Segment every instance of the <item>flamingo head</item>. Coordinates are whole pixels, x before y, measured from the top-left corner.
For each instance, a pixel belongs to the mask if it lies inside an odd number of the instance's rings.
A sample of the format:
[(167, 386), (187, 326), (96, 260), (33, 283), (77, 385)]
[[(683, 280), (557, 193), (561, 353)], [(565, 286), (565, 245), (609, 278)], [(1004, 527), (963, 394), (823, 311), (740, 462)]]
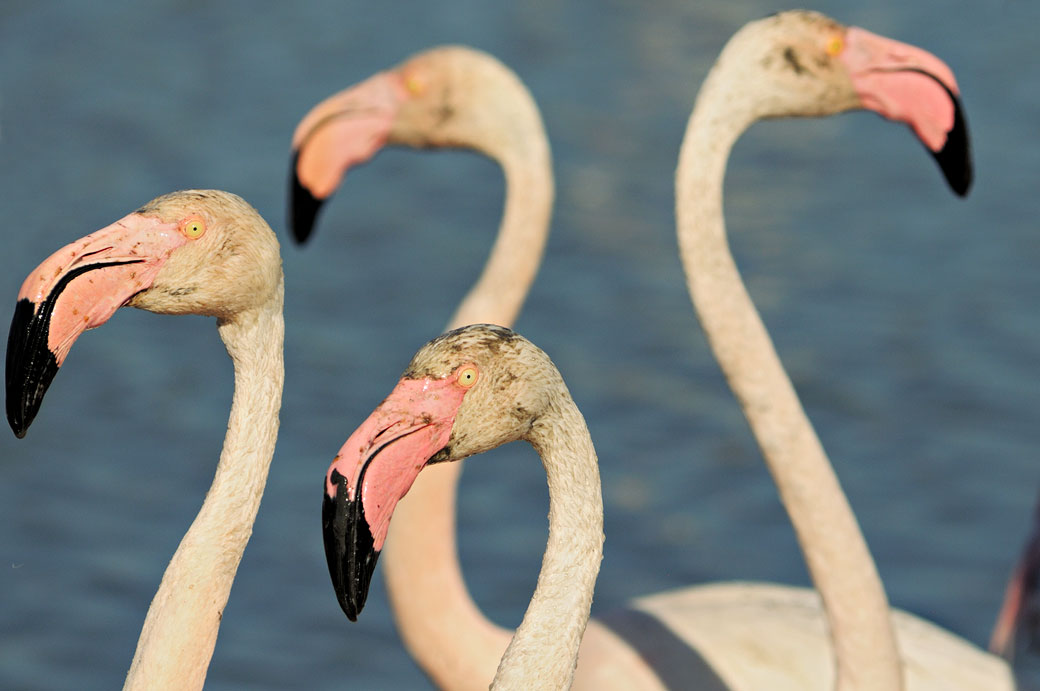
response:
[(559, 373), (540, 349), (507, 328), (487, 325), (473, 325), (449, 332), (428, 343), (417, 353), (393, 391), (345, 442), (325, 475), (322, 520), (327, 561), (338, 601), (349, 620), (355, 621), (365, 602), (373, 570), (387, 535), (393, 510), (426, 464), (459, 460), (515, 440), (525, 438), (549, 403), (538, 381), (558, 381)]
[(528, 131), (541, 125), (528, 92), (515, 74), (492, 56), (463, 46), (441, 46), (415, 55), (394, 68), (380, 73), (329, 97), (311, 109), (299, 123), (293, 136), (290, 178), (289, 221), (293, 237), (302, 244), (310, 237), (318, 212), (353, 166), (367, 162), (387, 143), (421, 148), (438, 147), (466, 147), (496, 154), (505, 142), (530, 142)]
[[(750, 108), (754, 118), (834, 114), (858, 108), (871, 110), (890, 120), (906, 123), (937, 161), (950, 187), (959, 195), (966, 195), (972, 180), (972, 161), (967, 128), (958, 88), (952, 70), (936, 56), (917, 47), (882, 37), (857, 27), (847, 27), (819, 13), (801, 10), (782, 12), (744, 26), (731, 40), (723, 52), (739, 52), (742, 75), (727, 75), (737, 85), (754, 80), (754, 103)], [(740, 96), (751, 100), (750, 90)], [(770, 78), (761, 79), (763, 70)]]
[(22, 284), (10, 330), (6, 360), (6, 403), (8, 420), (17, 438), (23, 437), (37, 413), (45, 393), (76, 339), (85, 331), (105, 323), (120, 306), (129, 305), (161, 313), (210, 315), (224, 320), (267, 299), (281, 275), (277, 241), (272, 231), (252, 207), (235, 195), (213, 190), (188, 190), (162, 196), (112, 224), (58, 250), (33, 271)]

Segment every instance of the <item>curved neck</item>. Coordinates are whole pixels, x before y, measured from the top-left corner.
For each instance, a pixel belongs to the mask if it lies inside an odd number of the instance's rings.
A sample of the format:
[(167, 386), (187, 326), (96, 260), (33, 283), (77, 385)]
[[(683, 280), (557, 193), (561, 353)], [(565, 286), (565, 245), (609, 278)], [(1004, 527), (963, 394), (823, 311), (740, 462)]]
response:
[(543, 415), (533, 427), (527, 438), (542, 457), (549, 489), (549, 537), (535, 591), (525, 615), (501, 661), (491, 687), (495, 689), (570, 689), (577, 661), (580, 643), (588, 621), (595, 582), (602, 558), (603, 539), (603, 508), (597, 458), (585, 421), (561, 381), (561, 394), (554, 402), (552, 413)]
[(124, 689), (202, 689), (221, 619), (239, 562), (246, 547), (263, 492), (276, 441), (283, 380), (283, 349), (282, 284), (264, 308), (238, 315), (232, 320), (219, 322), (219, 332), (234, 363), (235, 385), (228, 429), (214, 479), (201, 508), (170, 562), (148, 611)]
[(462, 301), (449, 322), (447, 330), (475, 323), (491, 323), (510, 327), (517, 318), (539, 268), (550, 228), (554, 191), (554, 183), (549, 142), (537, 108), (527, 91), (523, 89), (514, 96), (513, 118), (508, 121), (513, 127), (502, 127), (501, 136), (484, 135), (471, 141), (471, 146), (499, 163), (505, 178), (505, 203), (497, 237), (481, 275)]
[[(388, 594), (400, 635), (413, 657), (438, 686), (455, 689), (486, 689), (511, 635), (482, 614), (468, 591), (461, 572), (456, 541), (456, 493), (462, 463), (445, 463), (425, 468), (403, 500), (397, 505), (382, 559)], [(503, 166), (506, 186), (505, 208), (499, 234), (482, 275), (459, 306), (447, 328), (486, 322), (511, 327), (519, 312), (539, 266), (549, 229), (554, 190), (549, 144), (536, 107), (525, 89), (515, 111), (525, 114), (507, 137), (468, 142), (496, 160)]]
[(874, 563), (858, 525), (826, 455), (781, 364), (769, 336), (741, 280), (726, 240), (722, 209), (722, 184), (731, 145), (756, 117), (746, 101), (750, 96), (734, 93), (732, 87), (747, 84), (728, 73), (725, 51), (701, 90), (682, 145), (676, 179), (678, 238), (690, 294), (714, 353), (751, 426), (796, 532), (811, 576), (823, 599), (835, 648), (838, 689), (902, 689), (900, 661), (890, 620), (887, 600)]

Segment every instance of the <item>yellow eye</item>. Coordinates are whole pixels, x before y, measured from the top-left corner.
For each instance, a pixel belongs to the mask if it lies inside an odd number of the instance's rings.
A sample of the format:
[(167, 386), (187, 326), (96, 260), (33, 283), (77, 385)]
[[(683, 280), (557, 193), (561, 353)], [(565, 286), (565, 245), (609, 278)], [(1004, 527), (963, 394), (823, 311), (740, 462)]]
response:
[(413, 75), (410, 75), (405, 78), (404, 83), (406, 88), (411, 95), (416, 96), (421, 95), (424, 89), (424, 85), (418, 78)]
[(835, 57), (841, 53), (845, 46), (843, 37), (839, 36), (833, 36), (828, 42), (826, 46), (826, 53), (832, 57)]
[(198, 217), (192, 217), (181, 223), (181, 231), (188, 239), (196, 239), (202, 236), (206, 229), (204, 221)]
[(456, 380), (460, 386), (467, 389), (473, 386), (476, 382), (478, 378), (478, 371), (476, 367), (472, 365), (469, 365), (462, 368), (459, 372)]

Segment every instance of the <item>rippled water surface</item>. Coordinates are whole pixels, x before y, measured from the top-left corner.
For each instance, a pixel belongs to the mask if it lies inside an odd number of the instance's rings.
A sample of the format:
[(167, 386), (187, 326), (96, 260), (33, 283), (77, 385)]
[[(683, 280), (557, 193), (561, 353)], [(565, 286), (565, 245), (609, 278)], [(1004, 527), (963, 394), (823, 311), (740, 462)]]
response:
[[(137, 2), (128, 5), (10, 0), (0, 5), (0, 174), (3, 212), (0, 290), (11, 311), (22, 278), (52, 251), (172, 189), (215, 186), (239, 193), (256, 206), (282, 237), (287, 286), (286, 386), (280, 439), (261, 512), (227, 606), (207, 685), (212, 689), (420, 688), (427, 683), (396, 639), (379, 577), (360, 623), (349, 625), (335, 604), (323, 557), (318, 517), (321, 476), (336, 449), (390, 389), (415, 349), (439, 331), (485, 260), (502, 207), (502, 179), (495, 165), (473, 154), (390, 150), (354, 173), (330, 204), (310, 247), (290, 246), (283, 222), (289, 139), (297, 120), (318, 100), (427, 46), (459, 41), (491, 51), (516, 69), (540, 103), (553, 145), (558, 187), (554, 228), (543, 268), (517, 328), (552, 354), (589, 422), (602, 461), (608, 540), (593, 610), (604, 611), (636, 595), (695, 582), (748, 578), (806, 585), (805, 567), (747, 425), (717, 369), (689, 303), (675, 247), (672, 178), (682, 132), (697, 88), (723, 43), (742, 23), (781, 8), (764, 2), (278, 3)], [(726, 182), (726, 214), (738, 262), (863, 526), (893, 603), (984, 644), (1040, 484), (1040, 349), (1037, 133), (1040, 114), (1036, 3), (989, 0), (969, 4), (834, 1), (815, 6), (840, 20), (925, 47), (945, 59), (957, 73), (974, 139), (978, 180), (968, 200), (955, 199), (910, 131), (869, 114), (757, 124), (736, 146)], [(0, 434), (0, 689), (117, 688), (125, 675), (145, 611), (169, 559), (209, 486), (225, 429), (232, 369), (210, 319), (160, 316), (124, 309), (102, 328), (79, 339), (26, 439)], [(465, 572), (480, 605), (502, 624), (516, 625), (532, 590), (547, 527), (544, 472), (528, 446), (512, 445), (469, 463), (461, 494), (461, 546)]]

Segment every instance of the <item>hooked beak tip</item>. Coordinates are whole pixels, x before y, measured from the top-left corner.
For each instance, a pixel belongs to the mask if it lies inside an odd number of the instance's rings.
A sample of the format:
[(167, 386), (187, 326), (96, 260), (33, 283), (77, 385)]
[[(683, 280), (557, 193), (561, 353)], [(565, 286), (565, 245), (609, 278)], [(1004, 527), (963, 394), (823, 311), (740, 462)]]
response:
[(45, 393), (58, 370), (57, 358), (47, 345), (47, 338), (50, 322), (50, 313), (46, 309), (37, 313), (31, 300), (23, 298), (17, 303), (10, 330), (6, 358), (6, 409), (8, 421), (16, 437), (23, 438), (39, 410)]
[(306, 243), (312, 233), (318, 212), (325, 200), (315, 197), (300, 181), (297, 171), (297, 166), (300, 153), (298, 149), (293, 154), (291, 163), (290, 178), (289, 223), (292, 236), (296, 243), (301, 245)]
[(355, 622), (365, 603), (379, 553), (374, 547), (372, 534), (364, 513), (362, 498), (360, 494), (353, 500), (348, 500), (347, 479), (334, 470), (330, 479), (336, 486), (336, 493), (333, 497), (324, 491), (322, 516), (324, 544), (329, 572), (338, 601), (344, 613), (350, 621)]
[(949, 186), (958, 196), (963, 197), (967, 196), (973, 181), (973, 165), (970, 141), (962, 108), (958, 99), (951, 92), (950, 96), (954, 103), (955, 117), (953, 126), (948, 133), (943, 148), (937, 152), (933, 152), (933, 156), (940, 167)]

